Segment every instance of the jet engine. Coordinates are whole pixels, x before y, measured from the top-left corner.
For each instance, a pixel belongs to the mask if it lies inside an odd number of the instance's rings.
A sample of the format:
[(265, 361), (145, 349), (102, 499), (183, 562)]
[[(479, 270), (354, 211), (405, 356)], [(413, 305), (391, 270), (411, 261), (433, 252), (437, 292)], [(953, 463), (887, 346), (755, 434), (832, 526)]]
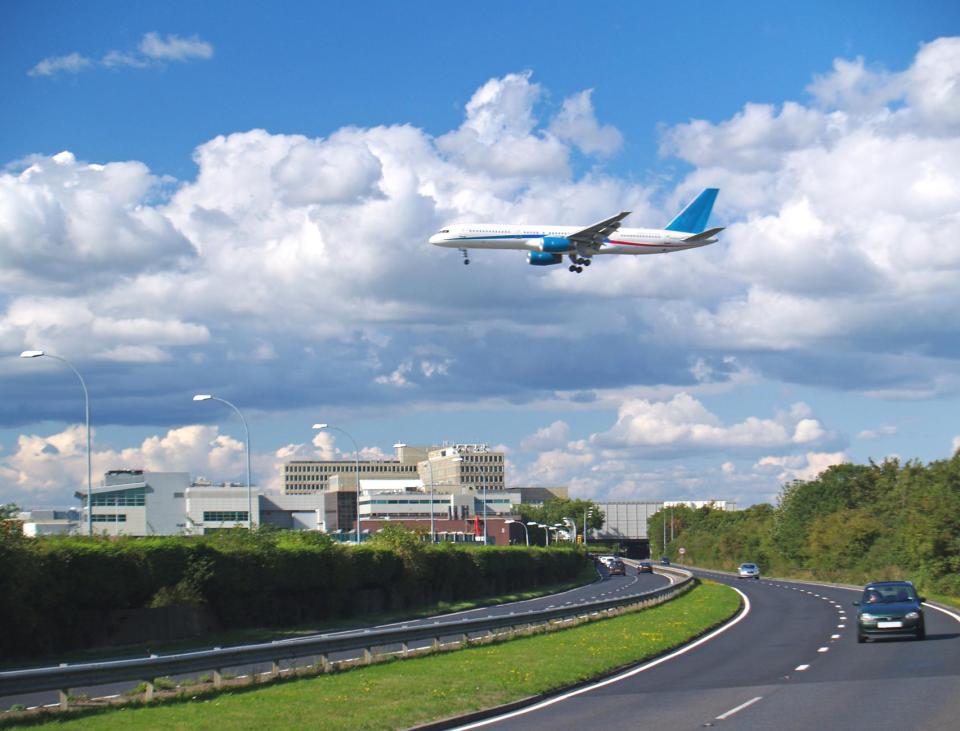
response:
[(541, 252), (564, 253), (571, 251), (575, 248), (569, 239), (562, 237), (548, 237), (542, 237), (540, 248)]
[(535, 252), (528, 252), (528, 264), (536, 266), (547, 266), (561, 263), (563, 259), (562, 254)]

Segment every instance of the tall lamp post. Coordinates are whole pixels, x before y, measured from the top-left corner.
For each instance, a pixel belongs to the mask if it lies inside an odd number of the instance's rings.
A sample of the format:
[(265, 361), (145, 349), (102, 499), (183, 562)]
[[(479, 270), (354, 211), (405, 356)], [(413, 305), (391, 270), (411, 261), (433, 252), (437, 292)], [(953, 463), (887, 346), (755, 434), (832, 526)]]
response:
[(245, 434), (245, 464), (246, 487), (248, 503), (248, 518), (247, 525), (249, 531), (253, 528), (252, 516), (253, 512), (252, 507), (251, 473), (250, 462), (250, 441), (248, 425), (240, 410), (233, 404), (225, 399), (208, 394), (198, 394), (193, 396), (193, 401), (203, 401), (212, 400), (220, 402), (228, 406), (236, 412), (240, 419), (244, 428)]
[(519, 524), (524, 530), (525, 534), (526, 546), (529, 547), (530, 545), (529, 532), (525, 523), (521, 520), (516, 520), (510, 519), (505, 521), (505, 524)]
[(88, 391), (84, 380), (80, 373), (67, 359), (38, 350), (28, 350), (21, 353), (20, 358), (27, 358), (48, 357), (66, 364), (77, 375), (83, 390), (85, 406), (87, 477), (87, 515), (88, 535), (93, 535), (92, 516), (92, 473), (91, 450), (90, 409)]
[(591, 517), (593, 513), (593, 508), (591, 507), (584, 511), (583, 543), (584, 546), (586, 546), (588, 541), (587, 526), (588, 517)]
[(353, 436), (344, 429), (324, 423), (317, 423), (313, 425), (313, 429), (320, 430), (328, 429), (333, 431), (337, 431), (347, 436), (353, 444), (355, 451), (355, 469), (356, 491), (357, 495), (356, 500), (356, 510), (357, 514), (356, 525), (356, 540), (359, 547), (361, 540), (361, 525), (360, 502), (361, 495), (359, 461), (359, 448), (357, 443)]

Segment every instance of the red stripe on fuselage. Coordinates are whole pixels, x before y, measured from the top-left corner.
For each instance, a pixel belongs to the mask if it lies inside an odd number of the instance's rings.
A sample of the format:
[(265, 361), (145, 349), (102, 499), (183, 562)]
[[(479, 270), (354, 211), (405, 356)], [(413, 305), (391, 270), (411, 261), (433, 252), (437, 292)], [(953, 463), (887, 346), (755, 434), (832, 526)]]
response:
[(656, 248), (669, 247), (673, 244), (654, 244), (638, 243), (623, 241), (619, 241), (609, 240), (605, 243), (620, 245), (634, 246), (641, 247), (649, 247)]

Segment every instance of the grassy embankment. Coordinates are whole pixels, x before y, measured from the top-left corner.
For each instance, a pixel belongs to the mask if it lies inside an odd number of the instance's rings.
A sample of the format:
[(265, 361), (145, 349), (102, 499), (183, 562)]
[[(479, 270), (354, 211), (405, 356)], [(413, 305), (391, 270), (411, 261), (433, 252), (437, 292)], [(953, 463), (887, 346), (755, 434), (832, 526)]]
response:
[(599, 578), (594, 565), (588, 564), (576, 579), (530, 590), (455, 602), (440, 602), (415, 610), (363, 614), (348, 618), (284, 628), (251, 628), (222, 631), (199, 638), (118, 646), (92, 650), (79, 650), (11, 662), (0, 662), (0, 670), (50, 666), (65, 662), (73, 664), (95, 661), (144, 657), (157, 652), (164, 654), (263, 642), (307, 636), (324, 632), (358, 628), (470, 610), (477, 608), (533, 599), (590, 584)]
[(297, 728), (336, 729), (397, 729), (495, 706), (564, 687), (664, 653), (731, 617), (740, 607), (740, 598), (731, 588), (707, 581), (684, 596), (657, 607), (556, 632), (420, 658), (382, 663), (330, 675), (284, 682), (258, 688), (234, 689), (210, 696), (167, 701), (148, 706), (130, 706), (49, 722), (65, 729), (189, 729), (202, 728), (267, 730)]

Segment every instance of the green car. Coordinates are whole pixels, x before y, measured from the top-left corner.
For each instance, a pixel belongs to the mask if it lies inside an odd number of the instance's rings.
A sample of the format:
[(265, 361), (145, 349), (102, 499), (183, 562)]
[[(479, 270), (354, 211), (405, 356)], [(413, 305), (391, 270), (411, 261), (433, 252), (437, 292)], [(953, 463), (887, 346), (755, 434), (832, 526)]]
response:
[(913, 584), (908, 581), (886, 581), (869, 583), (864, 589), (861, 601), (853, 602), (858, 608), (857, 619), (857, 642), (863, 644), (868, 638), (889, 637), (912, 637), (918, 640), (925, 640), (925, 623), (922, 602), (926, 600), (918, 595)]

